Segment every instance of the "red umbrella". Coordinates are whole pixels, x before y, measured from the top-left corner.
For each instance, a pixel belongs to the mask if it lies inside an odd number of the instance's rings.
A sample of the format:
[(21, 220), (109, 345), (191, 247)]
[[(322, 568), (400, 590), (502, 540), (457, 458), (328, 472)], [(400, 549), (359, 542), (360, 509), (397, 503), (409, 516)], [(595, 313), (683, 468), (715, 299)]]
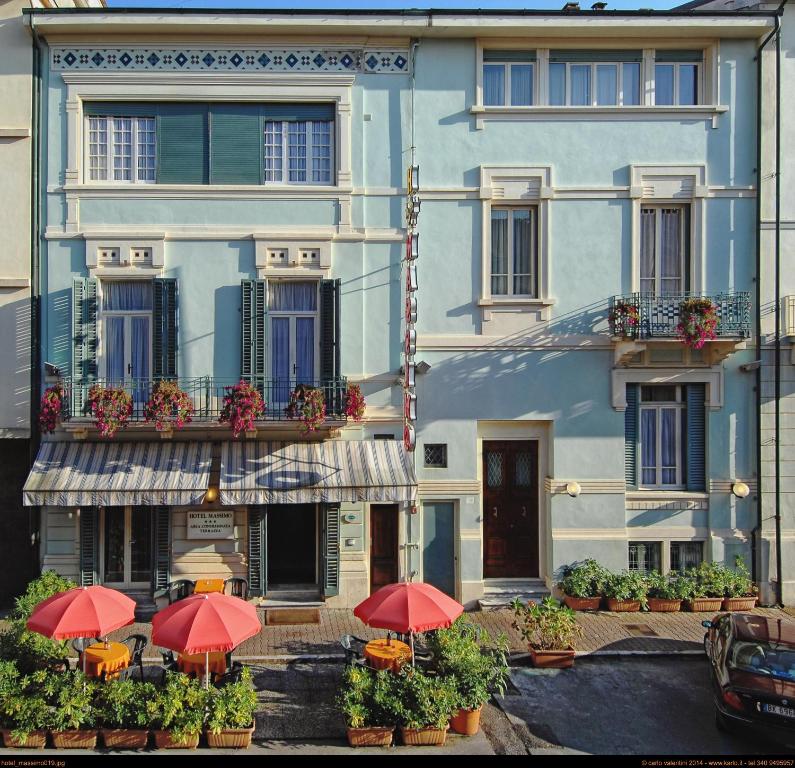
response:
[[(71, 638), (102, 637), (119, 628), (133, 623), (134, 619), (135, 601), (120, 592), (98, 585), (87, 587), (78, 587), (56, 594), (37, 605), (26, 623), (27, 628), (52, 639), (61, 640)], [(85, 672), (85, 653), (83, 657)]]
[(413, 633), (448, 627), (462, 614), (464, 609), (462, 605), (431, 585), (420, 582), (404, 582), (385, 586), (354, 608), (354, 615), (370, 626), (411, 635), (412, 655), (413, 662)]
[(228, 652), (247, 639), (257, 634), (261, 629), (255, 606), (239, 598), (219, 593), (195, 594), (177, 602), (154, 615), (152, 621), (153, 626), (152, 639), (153, 644), (187, 654), (206, 653), (205, 684), (209, 686), (209, 652), (214, 651)]

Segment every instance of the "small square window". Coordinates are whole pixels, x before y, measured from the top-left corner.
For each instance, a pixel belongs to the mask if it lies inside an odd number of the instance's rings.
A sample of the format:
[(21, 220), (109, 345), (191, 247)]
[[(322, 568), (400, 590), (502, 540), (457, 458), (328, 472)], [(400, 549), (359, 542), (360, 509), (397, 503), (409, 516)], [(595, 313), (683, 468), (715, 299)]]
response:
[(671, 542), (670, 549), (670, 571), (684, 571), (690, 568), (697, 567), (703, 560), (703, 542), (698, 541), (694, 542)]
[(424, 444), (424, 466), (428, 467), (447, 468), (447, 444)]
[(628, 563), (630, 571), (636, 571), (647, 573), (654, 571), (661, 572), (661, 542), (629, 542), (628, 549)]

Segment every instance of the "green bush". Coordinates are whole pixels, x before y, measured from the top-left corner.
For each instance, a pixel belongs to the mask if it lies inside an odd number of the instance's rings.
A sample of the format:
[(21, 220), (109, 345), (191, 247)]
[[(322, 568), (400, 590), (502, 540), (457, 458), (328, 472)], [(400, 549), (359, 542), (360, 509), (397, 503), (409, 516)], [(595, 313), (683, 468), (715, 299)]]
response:
[(396, 705), (397, 724), (412, 729), (429, 727), (434, 728), (446, 728), (452, 715), (460, 708), (454, 680), (447, 676), (428, 674), (418, 667), (405, 665), (395, 677), (396, 685), (396, 694), (394, 698)]
[(52, 571), (44, 571), (42, 575), (28, 584), (24, 594), (16, 598), (15, 606), (9, 618), (9, 627), (0, 636), (0, 658), (16, 660), (19, 669), (23, 674), (47, 667), (51, 663), (68, 656), (67, 642), (61, 641), (53, 641), (26, 628), (26, 623), (35, 608), (39, 603), (56, 594), (74, 588), (76, 584)]
[(598, 597), (602, 595), (605, 587), (605, 583), (609, 576), (609, 571), (593, 559), (587, 559), (579, 563), (564, 567), (562, 580), (557, 585), (567, 596), (581, 598)]
[(211, 689), (210, 694), (207, 729), (216, 734), (225, 729), (236, 729), (247, 728), (253, 725), (255, 712), (257, 707), (257, 696), (252, 683), (252, 678), (250, 670), (244, 666), (239, 682), (228, 683), (219, 689)]
[(667, 576), (655, 571), (653, 571), (646, 575), (646, 580), (648, 591), (648, 596), (652, 598), (667, 600), (681, 600), (689, 598), (692, 588), (689, 579), (683, 575), (679, 574), (674, 574)]
[(741, 556), (736, 556), (735, 561), (735, 570), (721, 564), (704, 562), (694, 568), (688, 569), (686, 575), (690, 583), (693, 597), (709, 597), (716, 598), (754, 596), (758, 590), (751, 580), (750, 575)]
[(568, 650), (576, 647), (576, 642), (582, 637), (582, 629), (577, 622), (575, 612), (553, 598), (549, 597), (539, 602), (526, 604), (516, 598), (512, 604), (515, 618), (512, 625), (535, 650)]
[(169, 672), (164, 686), (153, 699), (148, 702), (147, 713), (152, 727), (170, 731), (175, 741), (182, 741), (201, 732), (203, 728), (210, 693), (199, 681), (181, 673)]
[(504, 694), (508, 677), (507, 640), (503, 635), (494, 642), (483, 629), (460, 617), (448, 628), (426, 634), (426, 643), (433, 656), (433, 664), (438, 674), (449, 677), (453, 680), (460, 708), (474, 710), (483, 705), (493, 693)]
[(644, 608), (646, 606), (647, 600), (648, 587), (645, 575), (638, 571), (624, 571), (624, 572), (610, 575), (605, 584), (605, 597), (618, 600), (628, 600), (639, 601)]
[(157, 697), (158, 692), (156, 687), (150, 682), (139, 682), (131, 679), (125, 680), (111, 679), (100, 685), (96, 691), (95, 705), (98, 715), (98, 720), (103, 727), (115, 729), (147, 729), (149, 725), (149, 712), (148, 703)]
[(97, 713), (94, 704), (97, 682), (87, 677), (79, 670), (58, 673), (46, 672), (42, 687), (45, 699), (52, 709), (51, 718), (51, 729), (58, 731), (84, 728), (89, 729), (95, 727)]
[(350, 665), (345, 667), (336, 700), (338, 706), (346, 721), (346, 725), (351, 728), (384, 727), (394, 726), (399, 720), (399, 706), (397, 697), (398, 677), (389, 670), (376, 671), (359, 665)]
[(0, 707), (4, 726), (11, 729), (13, 737), (24, 744), (32, 731), (49, 729), (53, 724), (53, 710), (45, 697), (43, 687), (48, 676), (52, 674), (43, 669), (21, 677), (14, 668), (13, 662), (5, 662), (0, 673), (1, 680)]

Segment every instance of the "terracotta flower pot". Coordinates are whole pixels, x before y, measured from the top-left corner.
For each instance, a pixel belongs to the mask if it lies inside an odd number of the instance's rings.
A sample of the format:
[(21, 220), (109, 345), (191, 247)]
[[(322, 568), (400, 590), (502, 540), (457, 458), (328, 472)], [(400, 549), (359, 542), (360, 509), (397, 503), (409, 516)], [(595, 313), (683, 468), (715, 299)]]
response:
[(587, 597), (583, 598), (566, 595), (564, 597), (564, 601), (567, 606), (573, 610), (578, 611), (592, 611), (599, 610), (601, 603), (601, 597)]
[(213, 733), (209, 730), (206, 731), (206, 735), (208, 746), (212, 748), (248, 748), (251, 744), (254, 731), (253, 725), (248, 728), (232, 729), (224, 729), (217, 733)]
[(548, 668), (561, 669), (573, 667), (575, 657), (575, 653), (574, 649), (539, 650), (531, 647), (529, 648), (533, 666), (539, 668)]
[(648, 602), (649, 610), (653, 612), (677, 612), (681, 610), (682, 600), (678, 599), (648, 598)]
[(97, 730), (69, 729), (59, 731), (51, 731), (54, 747), (58, 749), (91, 749), (96, 748), (98, 732)]
[(159, 749), (193, 749), (197, 747), (199, 742), (199, 734), (187, 735), (183, 741), (174, 741), (171, 731), (160, 730), (153, 731), (155, 739), (155, 746)]
[(608, 610), (612, 612), (636, 612), (640, 610), (640, 600), (623, 600), (611, 598), (607, 598), (607, 604)]
[(755, 606), (758, 598), (754, 596), (742, 596), (744, 597), (725, 598), (722, 602), (722, 610), (727, 611), (743, 611), (752, 610)]
[(480, 718), (482, 709), (482, 705), (476, 709), (461, 709), (450, 719), (450, 727), (452, 731), (458, 734), (469, 736), (473, 736), (478, 732), (480, 725)]
[(411, 728), (401, 727), (401, 736), (404, 744), (412, 746), (441, 746), (445, 744), (446, 739), (447, 727), (443, 728), (423, 727), (425, 728)]
[(111, 749), (144, 749), (147, 747), (149, 731), (145, 729), (101, 729), (101, 734), (105, 747)]
[(24, 742), (16, 739), (12, 736), (12, 729), (3, 729), (1, 731), (5, 747), (36, 749), (40, 749), (46, 746), (47, 731), (43, 730), (37, 730), (33, 731), (29, 734)]
[(716, 612), (721, 610), (721, 606), (723, 601), (721, 597), (715, 598), (708, 597), (706, 598), (694, 598), (686, 602), (689, 611), (694, 612)]
[(386, 747), (391, 746), (393, 738), (394, 726), (387, 726), (383, 727), (377, 727), (347, 728), (347, 734), (348, 742), (351, 747), (365, 747), (382, 746)]

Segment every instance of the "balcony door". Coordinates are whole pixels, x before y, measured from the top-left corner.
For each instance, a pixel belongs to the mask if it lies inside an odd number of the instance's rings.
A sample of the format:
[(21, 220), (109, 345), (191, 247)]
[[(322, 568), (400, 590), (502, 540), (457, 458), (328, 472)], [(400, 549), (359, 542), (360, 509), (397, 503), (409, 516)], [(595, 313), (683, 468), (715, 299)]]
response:
[(147, 588), (151, 585), (152, 571), (152, 561), (151, 557), (152, 545), (151, 511), (149, 507), (116, 506), (103, 508), (102, 541), (102, 567), (103, 585), (127, 588)]
[(684, 293), (689, 290), (690, 213), (689, 206), (662, 205), (658, 206), (645, 206), (641, 209), (640, 288), (642, 293), (660, 296)]
[(272, 382), (272, 394), (270, 402), (282, 408), (288, 403), (290, 394), (297, 385), (316, 386), (318, 362), (317, 293), (318, 283), (314, 281), (269, 282), (268, 290), (270, 346), (270, 370)]

